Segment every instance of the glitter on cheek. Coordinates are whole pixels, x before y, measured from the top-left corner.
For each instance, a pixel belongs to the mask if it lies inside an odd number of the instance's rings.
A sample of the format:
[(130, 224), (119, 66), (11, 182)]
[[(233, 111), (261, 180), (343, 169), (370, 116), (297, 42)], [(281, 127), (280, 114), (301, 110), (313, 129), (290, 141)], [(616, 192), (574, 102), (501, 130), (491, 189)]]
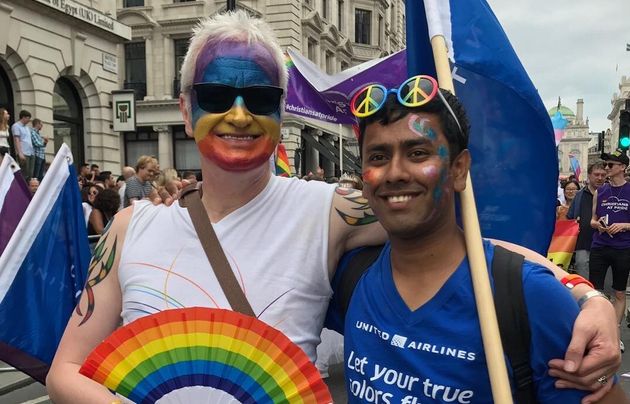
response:
[(432, 165), (428, 166), (425, 166), (421, 168), (422, 174), (423, 174), (428, 177), (433, 178), (437, 177), (438, 175), (438, 170), (436, 166)]
[(373, 178), (374, 174), (373, 170), (368, 170), (370, 169), (363, 171), (363, 177), (364, 181), (370, 184), (373, 182)]
[(363, 178), (364, 182), (373, 187), (375, 187), (381, 180), (382, 174), (377, 170), (372, 169), (368, 169), (363, 171)]

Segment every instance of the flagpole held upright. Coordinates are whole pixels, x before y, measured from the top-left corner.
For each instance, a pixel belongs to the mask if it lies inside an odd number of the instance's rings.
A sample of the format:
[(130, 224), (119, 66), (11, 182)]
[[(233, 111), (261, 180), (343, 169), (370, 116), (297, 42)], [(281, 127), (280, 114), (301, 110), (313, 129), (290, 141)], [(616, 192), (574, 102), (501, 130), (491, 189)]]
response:
[(344, 170), (343, 169), (343, 126), (340, 122), (338, 126), (339, 128), (339, 149), (340, 157), (339, 155), (340, 171), (340, 175), (343, 175)]
[[(484, 251), (470, 173), (466, 181), (466, 188), (460, 193), (462, 218), (467, 252), (483, 342), (494, 402), (499, 403), (513, 403), (511, 391), (497, 319)], [(454, 85), (449, 62), (448, 49), (443, 32), (438, 24), (437, 31), (430, 32), (430, 39), (439, 86), (455, 94)], [(440, 21), (438, 0), (425, 0), (424, 4), (428, 22), (435, 27)]]

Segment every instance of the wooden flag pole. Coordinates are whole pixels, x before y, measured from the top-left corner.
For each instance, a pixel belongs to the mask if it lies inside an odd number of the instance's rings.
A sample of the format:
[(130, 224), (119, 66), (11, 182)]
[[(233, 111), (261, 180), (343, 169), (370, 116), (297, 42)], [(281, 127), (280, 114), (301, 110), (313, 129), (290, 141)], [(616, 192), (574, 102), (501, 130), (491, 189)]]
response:
[[(474, 197), (470, 172), (467, 178), (465, 190), (460, 193), (463, 225), (468, 259), (469, 261), (474, 292), (480, 324), (484, 348), (491, 384), (494, 403), (509, 404), (513, 402), (495, 309), (492, 291), (490, 286), (488, 272)], [(455, 94), (448, 56), (448, 52), (444, 36), (440, 35), (434, 35), (431, 40), (439, 86)]]

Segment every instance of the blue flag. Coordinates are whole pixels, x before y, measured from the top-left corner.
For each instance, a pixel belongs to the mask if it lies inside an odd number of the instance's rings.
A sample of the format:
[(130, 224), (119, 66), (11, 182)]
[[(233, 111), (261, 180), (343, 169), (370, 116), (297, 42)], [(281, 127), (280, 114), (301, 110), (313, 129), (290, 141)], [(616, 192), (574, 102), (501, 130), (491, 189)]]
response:
[(80, 296), (84, 283), (90, 256), (85, 223), (83, 216), (76, 172), (72, 164), (72, 155), (65, 143), (57, 154), (39, 188), (31, 201), (0, 259), (0, 352), (0, 359), (12, 365), (43, 383), (68, 320)]
[(470, 143), (469, 147), (472, 157), (472, 180), (483, 236), (507, 240), (530, 248), (542, 254), (546, 253), (554, 229), (558, 168), (553, 127), (537, 91), (520, 62), (500, 24), (485, 0), (443, 0), (435, 1), (406, 0), (408, 71), (410, 76), (422, 73), (435, 76), (434, 58), (430, 44), (430, 34), (441, 33), (446, 39), (452, 68), (456, 94), (465, 107), (471, 124)]

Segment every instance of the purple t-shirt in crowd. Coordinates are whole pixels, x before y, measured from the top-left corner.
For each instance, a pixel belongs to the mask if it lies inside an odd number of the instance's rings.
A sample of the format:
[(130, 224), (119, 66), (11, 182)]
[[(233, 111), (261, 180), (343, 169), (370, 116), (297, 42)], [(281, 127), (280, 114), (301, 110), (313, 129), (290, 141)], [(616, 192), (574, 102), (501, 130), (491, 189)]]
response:
[[(625, 183), (624, 185), (616, 187), (606, 184), (599, 188), (597, 192), (597, 204), (596, 213), (598, 218), (607, 218), (607, 223), (609, 226), (615, 223), (630, 223), (630, 183)], [(607, 233), (600, 233), (596, 231), (593, 236), (592, 248), (603, 247), (611, 247), (617, 249), (626, 249), (630, 248), (630, 232), (627, 231), (618, 233), (612, 236)]]

